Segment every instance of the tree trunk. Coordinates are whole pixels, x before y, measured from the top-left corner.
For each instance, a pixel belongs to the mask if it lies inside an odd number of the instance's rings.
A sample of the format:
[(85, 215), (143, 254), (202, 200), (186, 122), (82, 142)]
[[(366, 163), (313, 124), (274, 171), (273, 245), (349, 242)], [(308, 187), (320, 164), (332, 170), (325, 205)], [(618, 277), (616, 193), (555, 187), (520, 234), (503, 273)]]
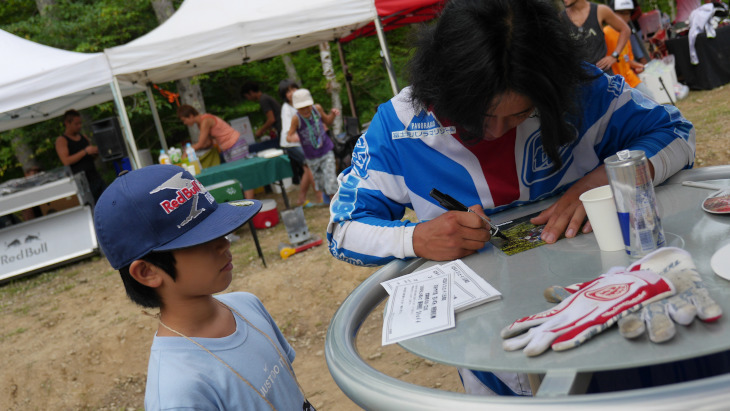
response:
[[(201, 113), (206, 112), (203, 96), (199, 83), (193, 83), (191, 78), (183, 78), (176, 81), (177, 86), (180, 97), (181, 104), (187, 104), (193, 106)], [(160, 24), (164, 23), (175, 11), (174, 7), (171, 0), (151, 0), (151, 4), (155, 12), (157, 18)], [(199, 129), (195, 126), (190, 126), (188, 130), (192, 142), (197, 142), (199, 133)]]
[[(161, 24), (174, 14), (175, 10), (171, 0), (151, 0), (151, 4), (153, 8), (158, 21)], [(42, 0), (35, 0), (40, 1)]]
[(290, 54), (282, 54), (281, 57), (285, 67), (287, 74), (288, 79), (294, 81), (301, 87), (302, 87), (301, 81), (296, 70), (296, 68), (292, 62)]
[[(319, 44), (321, 63), (322, 61), (323, 74), (327, 80), (327, 89), (331, 95), (332, 103), (332, 107), (336, 108), (342, 112), (342, 104), (340, 98), (340, 94), (341, 86), (337, 80), (335, 75), (331, 57), (330, 47), (328, 42), (324, 42)], [(333, 124), (334, 137), (340, 133), (342, 129), (342, 115), (338, 115)]]
[[(187, 104), (194, 107), (201, 113), (206, 113), (205, 103), (199, 83), (193, 83), (191, 78), (183, 78), (176, 81), (177, 86), (180, 97), (181, 104)], [(199, 130), (197, 126), (190, 126), (188, 129), (192, 142), (198, 142)]]
[[(22, 138), (23, 134), (17, 134), (12, 139), (12, 143), (14, 150), (14, 154), (21, 166), (24, 172), (33, 167), (40, 167), (40, 165), (35, 158), (33, 150)], [(55, 4), (55, 0), (36, 0), (37, 8), (41, 16), (45, 16), (47, 7)]]
[(47, 12), (46, 8), (49, 6), (55, 5), (56, 1), (54, 0), (35, 0), (37, 8), (41, 17), (45, 17), (47, 16)]
[(31, 168), (41, 166), (37, 161), (34, 156), (33, 150), (31, 148), (26, 142), (22, 141), (23, 134), (16, 134), (12, 139), (12, 144), (14, 148), (14, 154), (23, 169), (24, 173)]

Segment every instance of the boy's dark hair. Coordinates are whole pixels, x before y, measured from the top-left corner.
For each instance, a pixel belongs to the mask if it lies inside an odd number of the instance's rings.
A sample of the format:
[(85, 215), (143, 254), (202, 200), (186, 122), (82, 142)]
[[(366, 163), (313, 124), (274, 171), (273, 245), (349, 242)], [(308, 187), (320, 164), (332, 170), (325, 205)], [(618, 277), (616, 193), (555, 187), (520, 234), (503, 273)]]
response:
[(177, 108), (177, 116), (180, 118), (186, 118), (190, 116), (195, 116), (199, 114), (199, 112), (193, 107), (189, 105), (185, 104), (184, 104)]
[(249, 81), (249, 82), (244, 83), (241, 88), (241, 94), (245, 95), (246, 94), (253, 91), (254, 92), (259, 92), (260, 90), (258, 83)]
[(280, 82), (278, 86), (278, 92), (280, 97), (283, 102), (289, 103), (292, 104), (287, 99), (286, 94), (289, 89), (289, 88), (294, 87), (298, 89), (300, 87), (295, 81), (287, 79), (285, 79)]
[(73, 109), (70, 109), (65, 112), (63, 116), (63, 120), (64, 124), (77, 117), (81, 117), (81, 115), (77, 110)]
[(437, 116), (447, 119), (464, 128), (467, 134), (461, 137), (467, 143), (474, 143), (482, 139), (485, 116), (490, 110), (495, 97), (509, 91), (524, 95), (533, 103), (540, 117), (543, 148), (556, 167), (560, 167), (559, 147), (577, 138), (575, 128), (566, 121), (566, 115), (576, 114), (576, 92), (580, 84), (595, 78), (590, 75), (576, 52), (577, 48), (555, 6), (548, 0), (451, 0), (446, 5), (437, 23), (423, 29), (419, 34), (414, 55), (409, 64), (413, 105), (431, 107)]
[[(119, 270), (127, 295), (133, 302), (144, 307), (151, 308), (158, 308), (162, 305), (160, 299), (155, 289), (144, 285), (135, 280), (130, 273), (130, 264)], [(162, 251), (158, 252), (152, 252), (140, 258), (140, 259), (156, 266), (164, 271), (174, 280), (176, 279), (175, 259), (172, 251)]]

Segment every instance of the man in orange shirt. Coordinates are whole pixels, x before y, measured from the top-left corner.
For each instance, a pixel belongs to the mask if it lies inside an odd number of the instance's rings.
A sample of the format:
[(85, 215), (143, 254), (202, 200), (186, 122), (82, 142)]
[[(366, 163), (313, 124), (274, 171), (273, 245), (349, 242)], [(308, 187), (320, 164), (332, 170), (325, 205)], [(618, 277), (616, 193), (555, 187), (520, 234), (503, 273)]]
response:
[[(628, 41), (623, 49), (619, 54), (619, 58), (611, 67), (614, 74), (621, 75), (631, 87), (636, 89), (648, 96), (652, 96), (646, 85), (642, 83), (637, 74), (644, 70), (644, 65), (635, 61), (630, 41)], [(615, 14), (628, 24), (635, 6), (632, 0), (614, 0), (610, 4)], [(607, 26), (603, 29), (608, 51), (616, 48), (620, 33), (610, 26)]]

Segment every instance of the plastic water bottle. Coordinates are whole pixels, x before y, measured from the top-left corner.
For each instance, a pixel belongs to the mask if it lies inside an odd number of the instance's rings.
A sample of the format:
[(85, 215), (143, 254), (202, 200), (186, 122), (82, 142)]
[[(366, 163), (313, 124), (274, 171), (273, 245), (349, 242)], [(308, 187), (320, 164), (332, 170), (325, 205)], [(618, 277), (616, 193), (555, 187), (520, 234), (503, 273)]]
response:
[(171, 164), (171, 160), (169, 155), (168, 155), (163, 148), (162, 150), (161, 148), (160, 153), (158, 160), (159, 164)]
[(176, 165), (182, 164), (181, 163), (181, 161), (182, 153), (180, 149), (175, 147), (170, 147), (168, 151), (169, 156), (171, 161), (171, 164)]
[(201, 172), (202, 168), (201, 164), (194, 149), (192, 148), (191, 143), (187, 143), (186, 148), (186, 153), (188, 161), (188, 164), (194, 165), (195, 169), (195, 175), (199, 174)]

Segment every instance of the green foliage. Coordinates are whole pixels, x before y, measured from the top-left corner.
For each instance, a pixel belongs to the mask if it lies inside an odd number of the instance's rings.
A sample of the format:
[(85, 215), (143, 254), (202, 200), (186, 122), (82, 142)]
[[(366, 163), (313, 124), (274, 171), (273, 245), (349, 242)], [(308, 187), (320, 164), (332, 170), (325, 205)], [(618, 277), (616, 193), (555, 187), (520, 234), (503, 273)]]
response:
[[(57, 0), (56, 4), (47, 7), (47, 16), (42, 17), (36, 12), (24, 19), (3, 24), (2, 29), (24, 38), (54, 47), (81, 52), (99, 52), (106, 48), (126, 43), (146, 33), (157, 25), (156, 18), (148, 0)], [(20, 17), (27, 14), (26, 6), (14, 15)], [(13, 9), (8, 8), (8, 14)]]
[(35, 14), (37, 14), (36, 6), (34, 2), (26, 0), (4, 0), (0, 2), (0, 26), (4, 27), (15, 22), (28, 19)]
[[(98, 52), (106, 48), (124, 44), (154, 29), (158, 24), (149, 0), (57, 0), (42, 18), (30, 0), (5, 0), (0, 3), (0, 28), (14, 34), (42, 44), (79, 52)], [(275, 57), (196, 76), (193, 81), (201, 84), (207, 111), (228, 120), (248, 115), (254, 128), (266, 121), (258, 104), (246, 100), (239, 91), (245, 81), (254, 81), (260, 84), (262, 91), (280, 101), (277, 84), (288, 76), (281, 58)], [(373, 36), (344, 44), (343, 48), (352, 78), (352, 86), (360, 122), (365, 123), (371, 120), (378, 106), (392, 97), (391, 87), (381, 57), (377, 37)], [(54, 149), (55, 138), (63, 132), (61, 120), (57, 118), (0, 134), (0, 180), (22, 176), (22, 170), (15, 157), (11, 141), (18, 136), (33, 149), (35, 157), (45, 170), (61, 166)], [(333, 104), (323, 75), (318, 46), (291, 53), (292, 61), (302, 82), (301, 86), (310, 89), (315, 100), (327, 109)], [(156, 153), (161, 147), (146, 95), (141, 93), (124, 99), (137, 147)], [(176, 116), (176, 105), (167, 101), (158, 91), (152, 89), (168, 145), (179, 146), (189, 139), (188, 132)], [(406, 27), (386, 33), (390, 54), (397, 72), (398, 84), (401, 88), (407, 85), (405, 74), (406, 63), (410, 55), (409, 36), (414, 27)], [(114, 115), (114, 104), (109, 102), (81, 111), (86, 127), (82, 132), (90, 134), (90, 122)], [(331, 43), (332, 60), (337, 78), (341, 86), (340, 97), (345, 115), (350, 114), (345, 81), (335, 43)], [(101, 174), (109, 181), (113, 176), (113, 168), (107, 163)], [(177, 92), (176, 82), (170, 82), (157, 85), (165, 90)], [(174, 0), (174, 5), (179, 6), (181, 0)]]
[(40, 124), (33, 125), (20, 129), (10, 130), (4, 133), (0, 134), (0, 140), (2, 144), (0, 147), (0, 162), (3, 166), (0, 170), (0, 176), (4, 176), (4, 171), (8, 169), (13, 170), (7, 177), (13, 178), (22, 177), (22, 170), (20, 165), (14, 155), (15, 144), (12, 142), (17, 139), (24, 141), (32, 141), (30, 147), (33, 151), (33, 157), (41, 164), (52, 164), (58, 162), (54, 145), (55, 139), (61, 132), (54, 134), (49, 133), (48, 121)]
[(674, 10), (676, 13), (676, 7), (673, 7), (677, 0), (638, 0), (637, 2), (643, 12), (646, 12), (651, 10), (658, 9), (662, 12), (668, 14), (666, 15), (671, 15)]
[[(374, 115), (378, 105), (393, 97), (390, 85), (377, 38), (373, 37), (356, 39), (343, 45), (343, 50), (347, 60), (350, 71), (353, 77), (352, 88), (357, 107), (358, 115), (361, 123), (370, 121)], [(386, 36), (390, 55), (396, 72), (396, 77), (399, 88), (405, 87), (408, 83), (406, 71), (408, 61), (411, 55), (410, 45), (412, 33), (417, 29), (416, 25), (387, 32)], [(344, 80), (343, 75), (340, 71), (338, 78), (342, 83), (344, 92)], [(347, 101), (346, 93), (343, 97), (343, 102)], [(349, 114), (349, 109), (344, 111)]]

